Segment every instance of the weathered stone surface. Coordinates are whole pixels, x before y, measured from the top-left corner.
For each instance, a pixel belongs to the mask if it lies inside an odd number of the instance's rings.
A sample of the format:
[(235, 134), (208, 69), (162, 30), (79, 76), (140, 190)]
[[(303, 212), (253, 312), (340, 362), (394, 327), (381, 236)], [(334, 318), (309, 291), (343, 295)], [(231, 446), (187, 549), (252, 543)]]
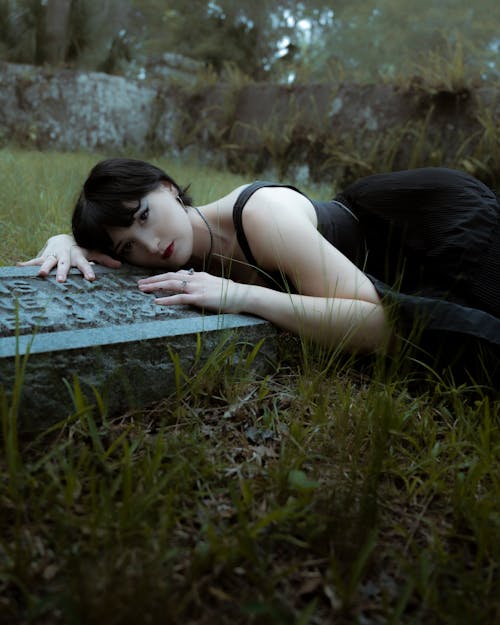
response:
[[(175, 391), (175, 373), (172, 355), (176, 353), (183, 371), (188, 375), (194, 362), (206, 360), (223, 340), (232, 340), (240, 343), (234, 354), (234, 364), (263, 337), (267, 337), (258, 362), (261, 367), (274, 355), (276, 329), (263, 320), (249, 316), (205, 314), (186, 307), (161, 308), (153, 303), (153, 297), (137, 290), (136, 281), (145, 274), (136, 268), (111, 270), (96, 266), (97, 280), (91, 284), (74, 272), (66, 283), (58, 284), (52, 276), (46, 279), (37, 278), (37, 268), (0, 268), (0, 383), (10, 400), (15, 379), (21, 375), (20, 369), (26, 361), (20, 410), (20, 420), (22, 429), (39, 429), (52, 424), (74, 412), (71, 394), (74, 377), (78, 378), (90, 403), (95, 402), (94, 388), (104, 395), (109, 410), (113, 413), (148, 404)], [(201, 335), (201, 349), (197, 343)]]
[[(101, 73), (87, 73), (65, 70), (55, 72), (26, 65), (0, 63), (0, 140), (16, 140), (24, 144), (70, 151), (103, 149), (121, 151), (127, 148), (147, 148), (151, 144), (171, 140), (171, 129), (174, 121), (172, 112), (177, 110), (167, 93), (162, 93), (162, 103), (157, 102), (158, 93), (156, 89), (136, 81)], [(163, 133), (163, 138), (155, 135), (159, 131)]]

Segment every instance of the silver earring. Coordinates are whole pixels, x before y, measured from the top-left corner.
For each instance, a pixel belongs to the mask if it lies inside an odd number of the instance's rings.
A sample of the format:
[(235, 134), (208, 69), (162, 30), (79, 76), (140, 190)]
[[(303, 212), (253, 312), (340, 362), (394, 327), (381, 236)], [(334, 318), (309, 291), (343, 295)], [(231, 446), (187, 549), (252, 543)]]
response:
[(179, 194), (176, 196), (176, 200), (179, 202), (186, 212), (187, 212), (187, 209), (180, 195)]

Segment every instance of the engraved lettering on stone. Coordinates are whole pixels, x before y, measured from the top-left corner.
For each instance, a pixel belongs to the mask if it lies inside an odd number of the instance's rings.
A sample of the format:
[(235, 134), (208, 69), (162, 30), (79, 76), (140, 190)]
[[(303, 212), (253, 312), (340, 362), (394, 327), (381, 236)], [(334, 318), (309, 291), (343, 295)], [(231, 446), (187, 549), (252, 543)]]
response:
[(23, 309), (28, 310), (43, 310), (45, 307), (38, 298), (32, 297), (25, 297), (20, 300), (20, 305)]
[[(1, 315), (1, 311), (15, 311), (16, 309), (16, 299), (14, 298), (3, 298), (0, 302), (0, 313)], [(8, 292), (8, 295), (10, 295), (10, 292)]]
[(31, 333), (36, 329), (51, 332), (74, 328), (114, 326), (118, 324), (132, 324), (136, 322), (158, 320), (192, 314), (192, 310), (178, 307), (173, 308), (159, 307), (154, 303), (154, 295), (141, 293), (137, 288), (137, 280), (145, 274), (136, 272), (131, 273), (125, 270), (122, 274), (101, 273), (96, 281), (91, 283), (76, 275), (69, 277), (65, 283), (58, 283), (52, 276), (44, 280), (34, 273), (27, 278), (21, 277), (3, 277), (0, 283), (0, 335), (5, 336), (12, 335), (16, 329), (16, 316), (19, 316), (18, 329), (21, 334)]
[(36, 293), (37, 289), (26, 281), (14, 280), (12, 283), (12, 290), (14, 294)]
[(2, 315), (0, 321), (0, 335), (4, 333), (4, 330), (8, 330), (5, 334), (11, 334), (15, 331), (16, 327), (16, 317), (9, 315), (6, 316)]

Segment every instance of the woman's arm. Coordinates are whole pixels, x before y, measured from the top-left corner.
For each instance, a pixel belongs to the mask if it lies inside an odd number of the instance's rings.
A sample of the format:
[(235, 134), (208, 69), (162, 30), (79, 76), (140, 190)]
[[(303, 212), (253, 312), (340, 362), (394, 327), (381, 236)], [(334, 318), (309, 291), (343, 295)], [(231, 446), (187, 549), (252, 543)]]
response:
[(46, 277), (56, 267), (56, 278), (58, 282), (63, 282), (66, 280), (71, 267), (75, 267), (79, 269), (85, 279), (92, 281), (96, 278), (90, 261), (94, 261), (100, 264), (113, 268), (121, 266), (120, 262), (105, 254), (97, 251), (89, 250), (79, 247), (71, 235), (63, 234), (52, 236), (48, 239), (44, 247), (35, 258), (25, 261), (17, 263), (18, 266), (35, 266), (40, 265), (39, 276)]
[(358, 299), (353, 299), (311, 296), (284, 293), (258, 286), (249, 285), (241, 312), (251, 313), (263, 317), (282, 328), (319, 343), (330, 346), (339, 346), (349, 351), (374, 352), (386, 347), (389, 333), (385, 312), (381, 304)]
[(285, 329), (329, 345), (342, 345), (351, 350), (373, 351), (385, 346), (389, 332), (385, 314), (373, 284), (357, 267), (321, 236), (317, 230), (314, 210), (307, 198), (290, 189), (276, 188), (260, 189), (248, 202), (243, 215), (245, 232), (253, 254), (260, 267), (267, 271), (282, 271), (293, 283), (299, 294), (278, 292), (261, 286), (235, 283), (202, 273), (190, 274), (183, 272), (165, 274), (139, 282), (141, 290), (148, 292), (164, 289), (178, 293), (155, 300), (160, 304), (190, 304), (224, 312), (244, 312), (258, 315)]
[(329, 346), (340, 346), (349, 351), (373, 352), (385, 348), (390, 334), (384, 309), (380, 303), (351, 298), (343, 298), (310, 296), (280, 292), (262, 286), (238, 283), (202, 272), (190, 273), (186, 271), (178, 271), (139, 280), (139, 288), (144, 292), (171, 291), (171, 295), (156, 298), (156, 303), (163, 305), (191, 305), (204, 309), (230, 313), (247, 313), (259, 316), (291, 332)]

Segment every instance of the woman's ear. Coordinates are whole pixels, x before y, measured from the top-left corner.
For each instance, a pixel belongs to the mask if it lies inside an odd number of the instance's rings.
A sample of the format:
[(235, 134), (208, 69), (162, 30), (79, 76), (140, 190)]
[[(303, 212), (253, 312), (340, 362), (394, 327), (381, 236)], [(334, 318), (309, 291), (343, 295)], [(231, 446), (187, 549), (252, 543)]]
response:
[(176, 198), (179, 193), (179, 192), (175, 185), (174, 185), (170, 182), (165, 180), (161, 180), (163, 181), (160, 181), (160, 185), (167, 189), (169, 191), (170, 191)]

